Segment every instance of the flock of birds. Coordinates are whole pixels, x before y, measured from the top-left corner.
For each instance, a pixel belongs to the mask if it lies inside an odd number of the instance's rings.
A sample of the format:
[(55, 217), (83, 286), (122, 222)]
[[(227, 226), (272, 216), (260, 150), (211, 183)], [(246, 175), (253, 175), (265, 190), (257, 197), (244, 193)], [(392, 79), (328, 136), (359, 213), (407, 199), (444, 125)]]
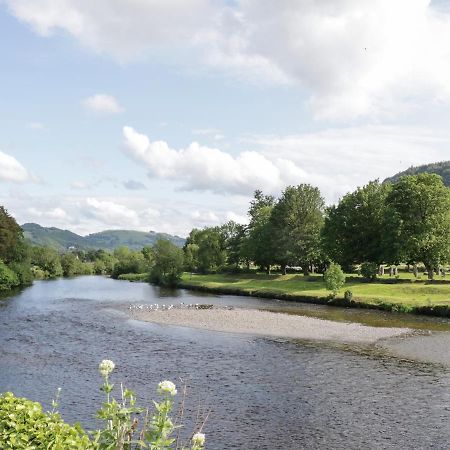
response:
[(182, 302), (178, 305), (170, 304), (163, 304), (161, 305), (156, 303), (154, 304), (130, 304), (128, 308), (130, 310), (136, 310), (157, 311), (161, 310), (184, 309), (212, 309), (214, 305), (208, 304), (202, 304), (194, 303), (196, 304)]

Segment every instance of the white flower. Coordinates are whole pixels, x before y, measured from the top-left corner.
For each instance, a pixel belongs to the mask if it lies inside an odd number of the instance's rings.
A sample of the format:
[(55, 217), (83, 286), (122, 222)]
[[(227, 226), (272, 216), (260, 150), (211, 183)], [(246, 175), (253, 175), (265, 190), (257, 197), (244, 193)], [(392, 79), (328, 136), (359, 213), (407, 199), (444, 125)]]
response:
[(164, 380), (158, 384), (158, 392), (162, 394), (169, 394), (174, 397), (177, 393), (176, 387), (174, 383), (170, 381), (166, 380)]
[(99, 365), (99, 371), (101, 375), (101, 376), (105, 377), (107, 376), (114, 370), (115, 366), (114, 362), (110, 360), (103, 360)]
[(205, 442), (205, 434), (199, 432), (195, 434), (194, 434), (192, 438), (193, 443), (194, 445), (203, 446)]

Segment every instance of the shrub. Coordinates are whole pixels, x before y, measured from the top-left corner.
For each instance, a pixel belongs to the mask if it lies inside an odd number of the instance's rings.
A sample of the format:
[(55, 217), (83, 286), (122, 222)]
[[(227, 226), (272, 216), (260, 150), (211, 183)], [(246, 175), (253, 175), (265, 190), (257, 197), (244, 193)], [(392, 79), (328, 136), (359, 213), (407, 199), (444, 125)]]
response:
[(353, 294), (351, 290), (346, 290), (344, 294), (344, 299), (349, 302), (351, 302), (353, 298)]
[(40, 404), (24, 398), (15, 397), (10, 391), (0, 395), (0, 442), (3, 449), (61, 449), (65, 448), (76, 449), (85, 449), (94, 448), (91, 441), (84, 431), (78, 426), (71, 426), (65, 423), (60, 417), (58, 413), (44, 413)]
[(326, 285), (326, 289), (331, 291), (334, 298), (345, 283), (345, 275), (342, 270), (340, 265), (335, 263), (331, 263), (326, 271), (324, 275), (325, 285)]
[(8, 290), (20, 284), (20, 281), (16, 273), (7, 266), (4, 262), (0, 260), (0, 290)]
[(378, 266), (376, 263), (370, 262), (364, 262), (361, 266), (361, 267), (360, 271), (362, 276), (370, 280), (375, 280), (377, 276), (378, 272)]
[[(98, 367), (103, 380), (101, 390), (105, 393), (106, 399), (96, 416), (105, 422), (104, 428), (88, 434), (77, 424), (72, 426), (64, 422), (57, 411), (57, 400), (53, 402), (53, 411), (45, 413), (39, 403), (23, 398), (17, 398), (10, 391), (0, 395), (0, 440), (1, 448), (7, 450), (15, 449), (20, 450), (44, 449), (61, 450), (65, 449), (80, 450), (125, 450), (148, 448), (156, 450), (169, 450), (178, 447), (173, 434), (181, 425), (174, 425), (170, 416), (173, 406), (173, 398), (177, 393), (176, 386), (168, 380), (160, 382), (158, 386), (158, 393), (163, 399), (154, 403), (154, 412), (137, 406), (135, 393), (121, 385), (121, 398), (117, 401), (112, 395), (114, 385), (110, 383), (109, 376), (116, 366), (109, 360), (103, 360)], [(200, 450), (204, 448), (205, 437), (201, 430), (192, 435), (189, 450)], [(144, 413), (140, 425), (138, 418)]]

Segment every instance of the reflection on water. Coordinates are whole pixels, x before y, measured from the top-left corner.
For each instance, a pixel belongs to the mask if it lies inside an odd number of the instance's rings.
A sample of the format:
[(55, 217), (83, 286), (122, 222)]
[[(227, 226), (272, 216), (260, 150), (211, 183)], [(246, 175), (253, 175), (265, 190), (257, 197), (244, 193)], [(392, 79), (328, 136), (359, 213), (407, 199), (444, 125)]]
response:
[[(401, 361), (381, 356), (369, 349), (354, 351), (334, 346), (162, 326), (129, 320), (125, 312), (129, 303), (214, 303), (224, 306), (265, 308), (347, 321), (354, 320), (372, 324), (399, 326), (395, 316), (377, 312), (354, 311), (240, 297), (201, 295), (180, 291), (164, 291), (143, 283), (127, 283), (99, 277), (83, 277), (70, 280), (40, 281), (0, 304), (0, 391), (8, 390), (42, 401), (48, 408), (56, 387), (62, 387), (61, 410), (68, 421), (80, 420), (89, 427), (93, 422), (86, 419), (101, 399), (98, 389), (100, 380), (96, 370), (99, 360), (111, 357), (117, 364), (116, 380), (123, 380), (141, 396), (149, 401), (158, 381), (164, 378), (185, 380), (189, 386), (189, 410), (195, 411), (200, 403), (212, 410), (206, 429), (209, 449), (380, 449), (445, 448), (450, 440), (450, 373), (441, 367)], [(407, 326), (428, 327), (448, 327), (448, 321), (410, 317)]]

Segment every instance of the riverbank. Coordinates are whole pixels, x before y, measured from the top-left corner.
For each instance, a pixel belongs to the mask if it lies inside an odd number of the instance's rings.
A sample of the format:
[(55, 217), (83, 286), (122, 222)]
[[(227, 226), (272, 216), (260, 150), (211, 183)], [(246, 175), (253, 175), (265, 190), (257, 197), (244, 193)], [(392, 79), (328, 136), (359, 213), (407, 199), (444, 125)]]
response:
[(172, 325), (214, 331), (307, 340), (326, 341), (345, 343), (372, 344), (382, 339), (408, 335), (412, 333), (412, 329), (404, 328), (370, 327), (356, 323), (337, 322), (310, 317), (293, 315), (244, 308), (228, 309), (215, 308), (211, 309), (182, 309), (160, 310), (131, 310), (130, 314), (133, 319), (165, 325)]
[[(248, 274), (229, 275), (223, 274), (206, 275), (190, 274), (184, 274), (179, 287), (186, 289), (221, 294), (226, 294), (270, 298), (344, 307), (364, 308), (429, 315), (441, 317), (450, 317), (450, 283), (441, 281), (431, 282), (426, 281), (396, 282), (395, 278), (389, 281), (381, 280), (373, 282), (365, 282), (362, 278), (348, 277), (345, 285), (336, 298), (330, 299), (330, 293), (325, 288), (322, 275), (306, 276), (295, 274), (284, 275)], [(350, 290), (353, 295), (351, 300), (343, 298), (345, 290)]]

